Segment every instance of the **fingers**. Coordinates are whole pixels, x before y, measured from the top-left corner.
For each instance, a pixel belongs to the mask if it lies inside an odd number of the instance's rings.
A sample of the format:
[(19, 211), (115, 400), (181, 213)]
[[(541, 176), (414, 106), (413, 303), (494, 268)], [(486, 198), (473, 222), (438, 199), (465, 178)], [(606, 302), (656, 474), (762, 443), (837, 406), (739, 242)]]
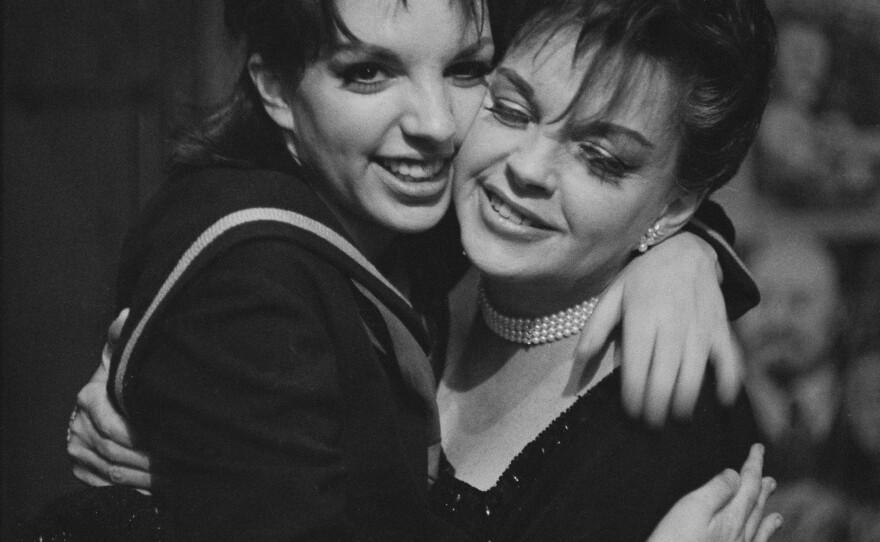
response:
[(600, 353), (617, 326), (621, 317), (622, 303), (622, 289), (616, 282), (604, 293), (582, 332), (575, 355), (577, 361), (586, 362), (592, 359)]
[(716, 373), (718, 397), (722, 404), (729, 405), (733, 404), (739, 394), (744, 374), (744, 366), (742, 354), (729, 323), (716, 329), (713, 339), (710, 356), (714, 365)]
[(76, 477), (82, 481), (93, 486), (100, 486), (113, 484), (109, 476), (111, 464), (90, 449), (79, 436), (74, 435), (68, 443), (67, 450), (68, 454), (73, 462), (73, 472)]
[(621, 356), (624, 361), (621, 366), (623, 401), (624, 408), (631, 417), (636, 418), (641, 417), (645, 402), (645, 394), (648, 381), (651, 359), (651, 355), (654, 349), (655, 333), (648, 333), (645, 327), (632, 327), (637, 325), (632, 318), (625, 316), (621, 345)]
[(126, 320), (130, 312), (128, 308), (124, 308), (120, 313), (108, 329), (107, 340), (107, 344), (111, 350), (114, 348), (120, 336)]
[(740, 487), (730, 504), (732, 516), (737, 525), (741, 525), (744, 530), (748, 518), (757, 503), (762, 490), (762, 475), (764, 448), (762, 444), (754, 444), (751, 448), (749, 455), (740, 472)]
[(140, 452), (123, 448), (111, 441), (101, 438), (89, 419), (87, 413), (81, 412), (71, 425), (71, 437), (66, 450), (73, 463), (73, 472), (76, 477), (87, 484), (96, 486), (112, 484), (128, 485), (138, 488), (149, 489), (152, 484), (152, 476), (149, 471), (150, 465), (149, 458)]
[(688, 496), (698, 500), (705, 504), (706, 508), (715, 514), (731, 502), (740, 487), (740, 475), (732, 469), (727, 469), (717, 475), (708, 482), (688, 495)]
[(781, 515), (777, 513), (773, 513), (763, 518), (752, 542), (767, 542), (782, 525), (783, 519)]
[(668, 415), (683, 356), (681, 346), (684, 342), (683, 337), (679, 337), (671, 330), (666, 330), (657, 333), (649, 375), (645, 397), (645, 420), (651, 426), (658, 428), (664, 424)]
[(76, 478), (91, 486), (124, 485), (142, 489), (149, 489), (152, 485), (152, 476), (150, 472), (139, 469), (113, 463), (107, 461), (90, 450), (72, 441), (73, 445), (68, 447), (68, 452), (74, 460), (73, 472)]
[[(95, 420), (87, 410), (82, 410), (71, 425), (71, 430), (79, 439), (84, 444), (93, 452), (108, 462), (142, 470), (150, 470), (150, 458), (144, 452), (132, 448), (124, 442), (118, 443), (113, 434), (119, 430), (108, 431), (99, 427), (100, 420)], [(127, 427), (126, 423), (120, 418), (119, 422)]]
[(133, 435), (129, 425), (116, 410), (110, 402), (106, 388), (101, 382), (89, 382), (80, 392), (77, 397), (77, 407), (86, 414), (85, 418), (94, 425), (95, 430), (104, 438), (112, 440), (122, 446), (129, 448), (134, 448)]
[(709, 352), (694, 345), (692, 341), (688, 341), (684, 346), (683, 357), (676, 381), (672, 406), (673, 414), (677, 419), (684, 420), (690, 419), (698, 399), (704, 378), (707, 364)]
[(768, 498), (776, 488), (776, 481), (771, 477), (764, 477), (761, 481), (761, 490), (755, 505), (749, 515), (745, 528), (745, 540), (752, 540), (755, 536), (758, 530), (759, 525), (764, 515), (764, 508)]

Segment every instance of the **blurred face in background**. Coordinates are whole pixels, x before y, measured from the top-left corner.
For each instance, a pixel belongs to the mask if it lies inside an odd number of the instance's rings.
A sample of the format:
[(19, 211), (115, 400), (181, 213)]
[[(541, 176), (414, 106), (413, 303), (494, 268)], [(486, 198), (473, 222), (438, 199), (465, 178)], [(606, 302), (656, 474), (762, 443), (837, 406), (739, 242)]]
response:
[(761, 303), (738, 321), (738, 329), (750, 368), (784, 377), (811, 370), (829, 361), (828, 354), (838, 331), (840, 304), (840, 297), (837, 272), (831, 255), (820, 245), (810, 240), (781, 238), (762, 249), (750, 259), (749, 267), (762, 294)]
[(801, 22), (790, 22), (779, 28), (778, 39), (777, 87), (786, 98), (792, 100), (805, 109), (814, 107), (820, 98), (831, 62), (831, 47), (829, 41), (820, 29)]

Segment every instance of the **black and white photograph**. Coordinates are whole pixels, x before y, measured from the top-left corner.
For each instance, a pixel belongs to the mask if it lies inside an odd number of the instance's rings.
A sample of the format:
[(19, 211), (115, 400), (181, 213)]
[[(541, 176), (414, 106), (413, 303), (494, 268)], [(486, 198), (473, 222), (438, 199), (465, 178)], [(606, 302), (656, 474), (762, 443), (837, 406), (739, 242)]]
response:
[(2, 3), (2, 217), (0, 255), (0, 539), (16, 542), (340, 541), (513, 542), (880, 542), (880, 0), (7, 0)]

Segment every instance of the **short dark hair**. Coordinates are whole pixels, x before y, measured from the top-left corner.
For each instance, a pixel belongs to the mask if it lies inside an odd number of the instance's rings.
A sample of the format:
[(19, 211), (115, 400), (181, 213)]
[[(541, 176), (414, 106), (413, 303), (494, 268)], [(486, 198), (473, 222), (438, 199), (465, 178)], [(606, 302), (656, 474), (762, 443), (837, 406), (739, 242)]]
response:
[[(277, 76), (282, 83), (292, 87), (298, 83), (306, 67), (337, 45), (341, 36), (357, 41), (357, 37), (348, 28), (339, 13), (336, 2), (332, 0), (224, 0), (224, 18), (229, 36), (244, 40), (247, 57), (259, 53), (266, 68)], [(231, 96), (206, 117), (197, 129), (187, 131), (177, 141), (172, 158), (173, 166), (183, 168), (216, 165), (286, 169), (293, 164), (279, 129), (264, 111), (260, 95), (252, 82), (245, 66)], [(477, 25), (483, 25), (482, 12), (475, 0), (445, 0), (457, 7)], [(408, 0), (398, 0), (405, 9)]]
[(674, 119), (681, 144), (676, 169), (679, 186), (690, 193), (710, 193), (731, 179), (742, 163), (754, 138), (770, 92), (770, 82), (775, 60), (776, 35), (773, 20), (763, 0), (543, 0), (520, 5), (521, 29), (511, 45), (512, 50), (522, 47), (544, 47), (550, 37), (560, 32), (577, 31), (576, 59), (591, 53), (591, 64), (581, 83), (579, 95), (586, 93), (594, 77), (617, 76), (617, 85), (607, 107), (613, 108), (633, 84), (645, 83), (636, 79), (644, 59), (657, 60), (671, 72), (678, 90), (677, 109)]

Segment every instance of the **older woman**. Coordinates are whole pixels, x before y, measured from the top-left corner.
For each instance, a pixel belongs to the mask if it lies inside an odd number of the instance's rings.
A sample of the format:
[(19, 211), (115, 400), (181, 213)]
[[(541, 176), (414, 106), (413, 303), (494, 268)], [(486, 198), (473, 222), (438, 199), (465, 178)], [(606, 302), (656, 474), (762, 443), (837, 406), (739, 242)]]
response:
[(432, 491), (434, 504), (479, 540), (644, 540), (670, 505), (719, 469), (737, 464), (757, 435), (744, 397), (729, 411), (705, 391), (691, 422), (654, 431), (630, 421), (620, 409), (619, 365), (611, 354), (585, 364), (571, 357), (576, 332), (590, 316), (598, 298), (628, 261), (686, 225), (703, 198), (733, 176), (750, 147), (766, 101), (774, 48), (773, 22), (762, 0), (548, 0), (537, 4), (536, 12), (495, 71), (487, 96), (457, 158), (454, 198), (465, 248), (478, 272), (461, 293), (463, 305), (438, 394), (446, 462)]

